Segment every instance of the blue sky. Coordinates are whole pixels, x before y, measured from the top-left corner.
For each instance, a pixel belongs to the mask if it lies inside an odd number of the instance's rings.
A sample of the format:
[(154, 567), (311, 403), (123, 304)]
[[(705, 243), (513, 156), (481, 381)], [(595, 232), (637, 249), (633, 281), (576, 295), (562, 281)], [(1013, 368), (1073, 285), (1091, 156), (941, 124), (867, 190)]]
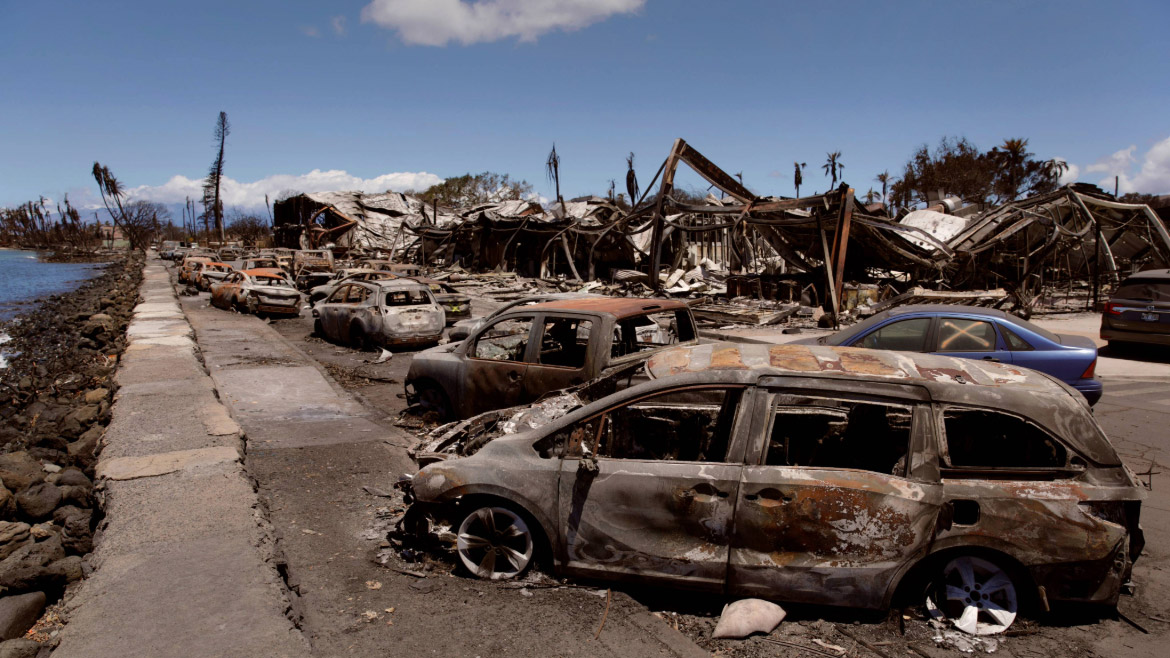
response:
[(467, 172), (492, 170), (529, 180), (544, 197), (553, 196), (542, 166), (553, 141), (561, 155), (564, 196), (605, 192), (610, 178), (623, 180), (625, 153), (634, 151), (643, 183), (653, 175), (675, 137), (682, 137), (760, 194), (792, 195), (792, 161), (808, 162), (804, 193), (828, 187), (819, 169), (827, 150), (843, 151), (844, 179), (863, 192), (883, 168), (896, 173), (917, 145), (963, 134), (985, 149), (1008, 137), (1026, 137), (1039, 158), (1064, 157), (1080, 180), (1096, 183), (1122, 174), (1124, 190), (1170, 193), (1170, 57), (1165, 36), (1170, 2), (908, 1), (896, 3), (649, 0), (482, 0), (477, 8), (455, 0), (339, 0), (332, 2), (0, 2), (0, 206), (37, 197), (91, 199), (96, 192), (88, 170), (99, 159), (142, 197), (174, 203), (195, 187), (213, 158), (212, 129), (218, 111), (227, 111), (232, 125), (225, 170), (235, 186), (227, 202), (249, 205), (284, 188), (408, 187)]

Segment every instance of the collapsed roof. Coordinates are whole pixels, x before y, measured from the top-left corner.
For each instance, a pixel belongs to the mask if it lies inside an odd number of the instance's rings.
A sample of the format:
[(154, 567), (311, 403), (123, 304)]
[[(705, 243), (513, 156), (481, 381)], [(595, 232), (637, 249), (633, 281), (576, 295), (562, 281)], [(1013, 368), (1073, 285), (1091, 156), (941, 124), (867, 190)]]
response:
[[(1071, 185), (1050, 193), (1004, 204), (985, 212), (948, 201), (892, 219), (878, 214), (881, 205), (864, 206), (844, 182), (836, 191), (800, 198), (758, 196), (679, 138), (653, 179), (631, 209), (594, 196), (552, 204), (546, 210), (533, 201), (509, 200), (454, 210), (399, 193), (330, 192), (303, 194), (276, 203), (274, 211), (278, 241), (282, 246), (308, 248), (332, 244), (338, 249), (385, 253), (393, 260), (484, 270), (505, 269), (533, 276), (561, 274), (573, 279), (608, 278), (640, 269), (653, 289), (661, 289), (662, 275), (710, 261), (736, 274), (788, 277), (811, 287), (830, 312), (839, 308), (845, 281), (882, 281), (940, 289), (1003, 288), (1010, 294), (1014, 308), (1028, 308), (1045, 285), (1075, 280), (1113, 281), (1136, 270), (1170, 266), (1170, 238), (1162, 221), (1145, 205), (1120, 203), (1093, 186)], [(710, 184), (712, 193), (700, 202), (677, 198), (673, 183), (678, 166), (686, 164)]]

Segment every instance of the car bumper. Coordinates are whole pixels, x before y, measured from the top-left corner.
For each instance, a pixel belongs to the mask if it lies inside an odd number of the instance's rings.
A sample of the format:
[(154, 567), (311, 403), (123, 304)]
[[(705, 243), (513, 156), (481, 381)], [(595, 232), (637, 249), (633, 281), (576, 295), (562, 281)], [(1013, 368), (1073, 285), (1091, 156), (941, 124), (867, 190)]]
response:
[(255, 312), (263, 313), (299, 316), (301, 310), (299, 305), (281, 305), (260, 303), (255, 306)]
[(1170, 344), (1170, 333), (1126, 331), (1107, 326), (1103, 324), (1100, 331), (1100, 336), (1102, 340), (1113, 342), (1141, 343), (1166, 346)]
[(441, 336), (441, 330), (440, 332), (431, 334), (403, 335), (385, 335), (381, 336), (381, 343), (388, 346), (411, 346), (432, 344), (438, 341)]
[(1094, 405), (1101, 399), (1103, 392), (1103, 386), (1101, 381), (1096, 379), (1082, 379), (1068, 383), (1074, 388), (1080, 392), (1086, 399), (1090, 406)]
[(471, 318), (471, 313), (470, 304), (468, 306), (459, 311), (455, 311), (448, 308), (444, 308), (445, 318), (446, 325), (453, 325), (455, 322)]

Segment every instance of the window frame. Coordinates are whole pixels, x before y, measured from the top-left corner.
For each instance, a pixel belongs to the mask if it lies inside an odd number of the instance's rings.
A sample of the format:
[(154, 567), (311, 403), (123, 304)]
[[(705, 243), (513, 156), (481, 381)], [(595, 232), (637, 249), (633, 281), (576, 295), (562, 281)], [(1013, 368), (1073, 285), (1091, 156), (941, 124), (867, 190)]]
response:
[[(590, 355), (596, 340), (599, 331), (594, 328), (602, 325), (601, 319), (594, 316), (545, 313), (540, 315), (537, 323), (540, 327), (539, 332), (535, 337), (536, 349), (535, 360), (530, 364), (544, 368), (550, 368), (568, 371), (582, 371), (590, 364)], [(575, 367), (544, 363), (540, 361), (544, 337), (546, 332), (547, 324), (558, 320), (577, 321), (579, 330), (581, 323), (590, 323), (589, 341), (584, 348), (584, 358), (581, 366)]]
[[(530, 315), (519, 314), (514, 316), (500, 317), (482, 327), (474, 336), (473, 340), (467, 342), (466, 358), (488, 363), (504, 363), (534, 365), (529, 356), (533, 342), (533, 336), (537, 325), (538, 315), (534, 313)], [(478, 344), (483, 337), (494, 326), (501, 323), (514, 321), (527, 319), (530, 323), (527, 341), (525, 345), (524, 353), (519, 361), (491, 359), (476, 356)]]
[[(764, 402), (767, 406), (767, 413), (759, 433), (758, 449), (754, 455), (749, 455), (747, 464), (760, 467), (814, 470), (834, 470), (856, 472), (907, 479), (921, 479), (912, 476), (915, 451), (926, 452), (918, 444), (917, 438), (924, 431), (934, 430), (923, 426), (924, 419), (929, 415), (929, 402), (922, 400), (814, 388), (806, 389), (771, 388)], [(767, 464), (767, 456), (778, 408), (796, 408), (797, 405), (779, 404), (778, 400), (781, 396), (794, 397), (818, 397), (843, 402), (903, 407), (909, 410), (911, 424), (907, 431), (907, 437), (904, 466), (900, 474), (871, 469), (842, 466), (792, 465)], [(928, 410), (923, 414), (922, 409)]]
[[(743, 465), (743, 450), (736, 450), (738, 430), (744, 422), (750, 422), (750, 417), (744, 417), (744, 408), (754, 403), (750, 396), (753, 387), (747, 384), (732, 383), (676, 385), (654, 390), (622, 401), (567, 425), (561, 428), (558, 432), (571, 431), (571, 427), (597, 420), (597, 426), (587, 446), (583, 443), (582, 455), (573, 455), (563, 454), (561, 458), (576, 459), (588, 455), (601, 459), (620, 462), (687, 464), (720, 464)], [(718, 389), (728, 393), (737, 391), (736, 409), (730, 423), (727, 450), (722, 461), (701, 461), (646, 459), (633, 459), (603, 456), (599, 452), (601, 434), (605, 426), (607, 416), (615, 410), (625, 408), (651, 398), (684, 391)], [(726, 395), (723, 404), (727, 402)]]
[[(936, 317), (934, 336), (934, 347), (931, 351), (941, 354), (960, 353), (993, 353), (997, 351), (1008, 351), (1000, 345), (1004, 342), (997, 328), (998, 323), (993, 320), (978, 318), (966, 318), (940, 315)], [(988, 349), (942, 349), (941, 337), (943, 322), (949, 320), (986, 323), (991, 326), (994, 337), (993, 345)]]
[(333, 292), (326, 298), (325, 303), (330, 304), (346, 304), (346, 300), (348, 295), (350, 284), (343, 284), (335, 288)]
[[(960, 479), (964, 478), (977, 479), (981, 476), (994, 475), (994, 479), (1021, 479), (1036, 478), (1045, 480), (1071, 478), (1083, 473), (1089, 463), (1083, 455), (1056, 434), (1041, 424), (1018, 413), (978, 406), (949, 403), (935, 403), (934, 408), (935, 435), (937, 439), (938, 466), (940, 475), (943, 479)], [(1065, 450), (1066, 463), (1062, 466), (952, 466), (949, 445), (946, 431), (945, 412), (951, 409), (992, 413), (1013, 417), (1034, 427)]]
[(936, 316), (923, 316), (901, 317), (896, 316), (890, 320), (855, 338), (847, 346), (868, 349), (889, 349), (880, 347), (872, 348), (864, 347), (862, 344), (866, 338), (889, 327), (899, 323), (920, 320), (925, 320), (927, 324), (926, 330), (923, 335), (922, 350), (915, 353), (929, 353), (935, 344), (937, 321)]

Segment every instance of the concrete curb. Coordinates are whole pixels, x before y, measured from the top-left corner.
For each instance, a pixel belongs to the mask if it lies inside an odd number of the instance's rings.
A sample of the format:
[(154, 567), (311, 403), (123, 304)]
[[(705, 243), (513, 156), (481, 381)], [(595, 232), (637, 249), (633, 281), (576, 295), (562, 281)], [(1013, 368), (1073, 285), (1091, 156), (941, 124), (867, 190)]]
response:
[(191, 327), (181, 309), (166, 267), (151, 259), (145, 269), (139, 304), (127, 332), (129, 343), (116, 376), (120, 386), (96, 471), (105, 514), (90, 560), (94, 570), (68, 604), (68, 622), (54, 657), (203, 656), (309, 656), (309, 645), (290, 619), (291, 598), (273, 563), (273, 540), (253, 485), (243, 467), (243, 432), (217, 397), (215, 386), (199, 361)]

